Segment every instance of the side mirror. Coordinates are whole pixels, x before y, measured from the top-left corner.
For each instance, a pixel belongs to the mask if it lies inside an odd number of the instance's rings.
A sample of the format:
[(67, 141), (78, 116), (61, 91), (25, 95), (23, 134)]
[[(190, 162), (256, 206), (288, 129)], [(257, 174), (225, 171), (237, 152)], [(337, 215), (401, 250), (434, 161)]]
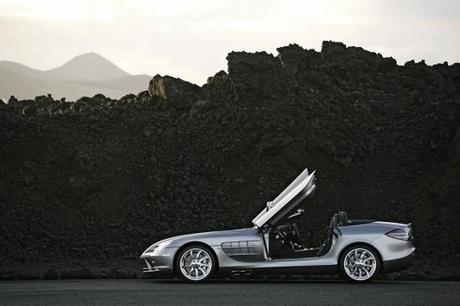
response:
[(301, 208), (298, 208), (295, 213), (292, 214), (287, 218), (290, 219), (303, 215), (305, 212), (305, 210)]

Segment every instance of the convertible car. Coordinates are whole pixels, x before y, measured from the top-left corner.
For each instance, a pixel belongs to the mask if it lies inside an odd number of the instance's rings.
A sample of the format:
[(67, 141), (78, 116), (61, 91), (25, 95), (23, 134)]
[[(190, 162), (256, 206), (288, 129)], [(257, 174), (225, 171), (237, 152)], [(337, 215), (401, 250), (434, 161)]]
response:
[(405, 224), (366, 220), (348, 219), (346, 212), (340, 211), (332, 216), (324, 242), (318, 247), (308, 247), (299, 237), (299, 232), (295, 221), (304, 214), (304, 209), (300, 208), (300, 203), (312, 194), (316, 187), (315, 172), (309, 173), (306, 168), (287, 188), (272, 201), (268, 202), (264, 208), (252, 221), (253, 227), (240, 229), (188, 234), (165, 239), (155, 243), (146, 249), (140, 257), (145, 263), (144, 272), (162, 272), (174, 274), (188, 282), (202, 282), (218, 274), (245, 275), (279, 272), (286, 274), (299, 274), (303, 273), (320, 274), (331, 274), (340, 273), (346, 280), (354, 282), (365, 282), (374, 279), (378, 273), (393, 272), (404, 268), (411, 264), (415, 250), (412, 233), (411, 224)]

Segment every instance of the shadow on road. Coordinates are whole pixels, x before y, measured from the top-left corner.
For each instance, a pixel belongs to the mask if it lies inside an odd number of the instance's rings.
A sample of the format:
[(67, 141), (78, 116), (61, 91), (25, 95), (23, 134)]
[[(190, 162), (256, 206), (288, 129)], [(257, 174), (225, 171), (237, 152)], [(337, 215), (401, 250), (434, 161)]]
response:
[[(388, 286), (392, 285), (405, 286), (410, 286), (415, 284), (413, 282), (399, 281), (375, 281), (367, 283), (359, 283), (361, 284), (347, 282), (342, 280), (296, 280), (268, 279), (264, 280), (258, 279), (214, 279), (208, 281), (204, 283), (197, 283), (192, 285), (198, 285), (205, 284), (209, 285), (216, 284), (255, 284), (301, 284), (323, 284), (321, 285), (331, 284), (351, 286), (363, 286), (369, 285)], [(158, 284), (158, 283), (163, 284), (190, 285), (192, 283), (185, 282), (181, 280), (177, 279), (143, 279), (143, 281), (147, 283)]]

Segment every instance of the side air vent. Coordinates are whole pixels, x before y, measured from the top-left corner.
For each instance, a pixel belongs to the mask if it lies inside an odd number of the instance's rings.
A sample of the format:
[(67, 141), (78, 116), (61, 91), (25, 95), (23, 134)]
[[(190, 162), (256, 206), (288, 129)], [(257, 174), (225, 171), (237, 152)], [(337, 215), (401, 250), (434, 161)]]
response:
[(263, 259), (263, 247), (260, 241), (233, 241), (231, 242), (225, 242), (221, 244), (222, 249), (228, 256), (236, 260), (243, 261), (255, 261)]

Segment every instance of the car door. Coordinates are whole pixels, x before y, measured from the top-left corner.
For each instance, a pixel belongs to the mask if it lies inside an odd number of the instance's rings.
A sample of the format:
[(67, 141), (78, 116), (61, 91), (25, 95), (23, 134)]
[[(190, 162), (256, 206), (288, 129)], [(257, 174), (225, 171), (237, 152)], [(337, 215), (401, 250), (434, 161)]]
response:
[(267, 225), (272, 225), (276, 223), (284, 217), (291, 211), (297, 207), (303, 200), (313, 193), (316, 187), (315, 180), (315, 171), (309, 174), (308, 169), (304, 169), (289, 185), (272, 201), (267, 202), (266, 206), (252, 221), (255, 226), (262, 228)]

